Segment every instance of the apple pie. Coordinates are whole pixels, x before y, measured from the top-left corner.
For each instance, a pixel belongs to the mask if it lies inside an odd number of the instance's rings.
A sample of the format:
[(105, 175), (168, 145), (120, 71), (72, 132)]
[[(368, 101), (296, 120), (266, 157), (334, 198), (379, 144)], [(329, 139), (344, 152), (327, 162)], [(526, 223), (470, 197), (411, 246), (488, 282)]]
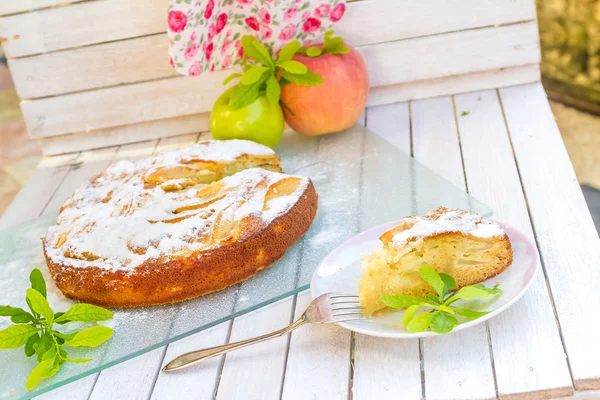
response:
[(244, 280), (275, 262), (309, 229), (317, 210), (317, 195), (310, 179), (282, 173), (279, 160), (271, 149), (249, 141), (231, 140), (227, 141), (209, 141), (135, 162), (121, 161), (93, 178), (73, 193), (60, 210), (56, 224), (49, 229), (43, 243), (46, 260), (56, 285), (69, 298), (105, 306), (132, 307), (178, 302), (219, 290)]
[(380, 300), (381, 295), (408, 295), (422, 297), (429, 293), (433, 293), (433, 289), (420, 277), (419, 270), (425, 263), (440, 273), (450, 274), (456, 281), (457, 289), (466, 286), (484, 281), (504, 271), (512, 262), (513, 251), (508, 237), (497, 223), (460, 209), (449, 209), (441, 207), (421, 217), (405, 217), (399, 225), (387, 231), (380, 237), (383, 247), (375, 249), (371, 255), (365, 256), (361, 265), (364, 271), (359, 283), (359, 292), (360, 302), (368, 315), (386, 307)]

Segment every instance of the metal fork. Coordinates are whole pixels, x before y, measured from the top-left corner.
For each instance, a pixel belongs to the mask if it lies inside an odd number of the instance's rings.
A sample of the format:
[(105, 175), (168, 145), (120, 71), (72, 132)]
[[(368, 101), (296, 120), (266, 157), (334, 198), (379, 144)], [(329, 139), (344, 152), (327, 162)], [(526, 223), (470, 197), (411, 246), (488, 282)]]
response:
[(290, 325), (279, 330), (257, 337), (241, 341), (195, 351), (189, 352), (175, 358), (164, 367), (163, 371), (171, 371), (183, 368), (205, 359), (213, 357), (260, 342), (285, 335), (291, 332), (297, 328), (307, 323), (334, 323), (364, 318), (362, 308), (359, 304), (357, 295), (353, 295), (337, 293), (328, 293), (319, 296), (312, 301), (301, 317)]

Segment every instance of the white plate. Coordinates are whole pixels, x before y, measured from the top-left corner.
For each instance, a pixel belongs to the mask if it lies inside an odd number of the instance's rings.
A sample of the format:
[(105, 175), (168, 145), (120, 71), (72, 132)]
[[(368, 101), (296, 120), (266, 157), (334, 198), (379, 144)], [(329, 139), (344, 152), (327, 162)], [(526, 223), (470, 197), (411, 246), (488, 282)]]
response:
[[(358, 294), (358, 283), (362, 273), (360, 266), (361, 254), (370, 253), (374, 248), (383, 246), (378, 238), (387, 230), (399, 224), (400, 220), (381, 225), (361, 233), (348, 240), (328, 254), (319, 265), (313, 275), (310, 288), (313, 299), (324, 293), (335, 292), (339, 293)], [(534, 245), (519, 231), (505, 224), (499, 223), (509, 237), (514, 251), (513, 262), (507, 269), (497, 276), (483, 282), (487, 286), (492, 286), (498, 282), (504, 292), (500, 297), (495, 296), (486, 300), (463, 302), (471, 308), (478, 310), (492, 311), (483, 317), (457, 325), (452, 332), (463, 330), (489, 319), (506, 309), (517, 301), (525, 292), (532, 282), (537, 272), (538, 266), (538, 255)], [(407, 332), (401, 322), (404, 311), (397, 311), (383, 317), (377, 317), (361, 320), (356, 320), (339, 323), (344, 328), (367, 335), (398, 339), (429, 337), (440, 335), (431, 331), (416, 333)]]

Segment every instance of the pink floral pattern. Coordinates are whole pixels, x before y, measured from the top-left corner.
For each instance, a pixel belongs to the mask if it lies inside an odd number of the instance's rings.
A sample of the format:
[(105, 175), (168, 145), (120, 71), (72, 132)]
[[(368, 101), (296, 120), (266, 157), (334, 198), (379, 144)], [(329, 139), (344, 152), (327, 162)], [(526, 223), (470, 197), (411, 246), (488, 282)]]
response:
[(181, 75), (196, 76), (204, 72), (218, 70), (240, 65), (243, 52), (240, 40), (243, 35), (253, 35), (275, 53), (291, 40), (297, 39), (305, 46), (319, 41), (323, 34), (342, 18), (346, 10), (345, 0), (182, 0), (171, 0), (167, 17), (169, 44), (169, 62)]

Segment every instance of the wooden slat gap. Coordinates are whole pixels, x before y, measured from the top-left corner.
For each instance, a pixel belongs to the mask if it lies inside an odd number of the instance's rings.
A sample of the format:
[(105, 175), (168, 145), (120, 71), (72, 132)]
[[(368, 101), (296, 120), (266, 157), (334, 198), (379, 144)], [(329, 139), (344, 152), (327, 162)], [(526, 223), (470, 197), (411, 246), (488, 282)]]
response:
[(531, 19), (517, 21), (502, 23), (496, 24), (492, 26), (496, 27), (503, 27), (520, 24), (523, 23), (536, 22), (537, 24), (537, 18), (529, 18)]
[(564, 352), (567, 365), (572, 386), (572, 390), (576, 385), (569, 357), (567, 350), (557, 309), (549, 280), (544, 258), (542, 254), (537, 231), (531, 212), (528, 197), (523, 182), (519, 161), (517, 158), (513, 143), (511, 134), (501, 97), (498, 89), (495, 90), (498, 98), (508, 138), (515, 164), (527, 211), (527, 213), (531, 226), (535, 244), (539, 257), (540, 264), (549, 296), (562, 347)]
[[(469, 193), (469, 185), (466, 171), (463, 148), (461, 140), (460, 125), (458, 119), (459, 116), (454, 95), (452, 95), (451, 98), (454, 115), (454, 118), (456, 127), (459, 150), (460, 154), (466, 193)], [(492, 341), (489, 324), (486, 320), (485, 324), (487, 340), (493, 379), (496, 399), (499, 399), (499, 392), (494, 358)]]
[[(284, 357), (283, 368), (281, 378), (279, 394), (278, 399), (282, 399), (288, 363), (291, 344), (292, 331), (287, 335), (286, 344), (286, 349)], [(298, 293), (295, 293), (292, 297), (292, 303), (290, 317), (289, 322), (290, 326), (294, 321), (295, 317), (295, 310), (297, 305), (297, 301)]]

